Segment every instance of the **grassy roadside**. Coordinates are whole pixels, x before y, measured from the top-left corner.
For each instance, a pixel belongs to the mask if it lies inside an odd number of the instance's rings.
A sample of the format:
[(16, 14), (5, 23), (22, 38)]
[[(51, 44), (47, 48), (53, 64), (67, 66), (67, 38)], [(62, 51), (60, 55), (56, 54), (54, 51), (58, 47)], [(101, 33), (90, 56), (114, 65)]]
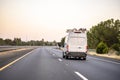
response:
[(88, 54), (96, 56), (106, 57), (109, 58), (116, 59), (120, 60), (120, 54), (119, 56), (117, 55), (116, 55), (114, 51), (110, 51), (108, 54), (97, 54), (95, 50), (96, 49), (89, 49), (88, 52)]

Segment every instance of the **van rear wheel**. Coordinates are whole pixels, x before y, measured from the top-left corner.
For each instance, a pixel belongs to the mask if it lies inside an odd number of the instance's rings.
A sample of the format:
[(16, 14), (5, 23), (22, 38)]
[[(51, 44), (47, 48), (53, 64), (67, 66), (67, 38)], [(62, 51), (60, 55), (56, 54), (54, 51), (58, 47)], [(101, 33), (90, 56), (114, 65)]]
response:
[(64, 51), (63, 53), (63, 58), (65, 58)]
[(86, 60), (86, 57), (84, 57), (83, 60)]
[(66, 54), (65, 59), (68, 59), (68, 56)]
[(80, 60), (81, 60), (81, 57), (77, 58)]

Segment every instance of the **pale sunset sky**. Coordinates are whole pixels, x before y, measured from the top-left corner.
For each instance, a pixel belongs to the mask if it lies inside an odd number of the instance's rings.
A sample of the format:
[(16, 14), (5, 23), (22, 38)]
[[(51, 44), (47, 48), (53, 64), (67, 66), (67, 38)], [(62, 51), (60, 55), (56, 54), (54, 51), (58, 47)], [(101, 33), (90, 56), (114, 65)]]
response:
[(102, 21), (113, 18), (114, 19), (120, 19), (120, 0), (0, 0), (0, 38), (6, 39), (7, 38), (14, 39), (14, 37), (20, 38), (24, 41), (33, 40), (40, 40), (44, 37), (45, 41), (54, 41), (52, 40), (60, 41), (62, 37), (64, 37), (66, 34), (66, 29), (81, 28), (86, 28), (89, 30), (92, 26), (97, 24)]

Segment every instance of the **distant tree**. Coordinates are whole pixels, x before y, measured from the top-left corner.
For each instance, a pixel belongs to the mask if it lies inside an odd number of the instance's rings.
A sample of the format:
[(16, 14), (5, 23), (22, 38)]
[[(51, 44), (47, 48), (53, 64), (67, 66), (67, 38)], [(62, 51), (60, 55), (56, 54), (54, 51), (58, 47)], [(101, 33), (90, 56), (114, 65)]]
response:
[(57, 43), (60, 48), (61, 46), (61, 42), (59, 42)]
[(42, 46), (44, 46), (45, 45), (43, 37), (41, 41), (42, 42)]
[(13, 45), (18, 45), (16, 46), (22, 45), (22, 43), (21, 38), (14, 38), (13, 43)]
[(35, 46), (35, 42), (36, 41), (32, 40), (28, 43), (32, 46)]
[(65, 38), (64, 36), (61, 40), (60, 45), (61, 43), (61, 47), (64, 47), (65, 39)]
[(54, 40), (52, 43), (53, 43), (53, 46), (56, 46), (57, 44), (58, 43)]
[(3, 39), (1, 37), (0, 39), (0, 45), (5, 45), (5, 43)]
[(6, 39), (4, 40), (6, 45), (12, 45), (13, 41), (10, 39)]
[(46, 45), (44, 46), (48, 46), (49, 44), (49, 42), (47, 41), (43, 43)]

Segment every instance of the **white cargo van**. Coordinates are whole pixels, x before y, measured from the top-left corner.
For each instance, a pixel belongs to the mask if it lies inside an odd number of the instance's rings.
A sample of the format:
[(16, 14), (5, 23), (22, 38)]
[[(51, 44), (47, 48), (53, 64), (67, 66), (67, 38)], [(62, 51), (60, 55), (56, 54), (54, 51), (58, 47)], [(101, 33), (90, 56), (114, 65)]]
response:
[(78, 29), (73, 29), (71, 30), (67, 30), (68, 35), (65, 37), (65, 41), (63, 51), (63, 58), (66, 58), (67, 59), (72, 57), (81, 59), (86, 60), (87, 52), (87, 38), (86, 29), (82, 29), (76, 30)]

